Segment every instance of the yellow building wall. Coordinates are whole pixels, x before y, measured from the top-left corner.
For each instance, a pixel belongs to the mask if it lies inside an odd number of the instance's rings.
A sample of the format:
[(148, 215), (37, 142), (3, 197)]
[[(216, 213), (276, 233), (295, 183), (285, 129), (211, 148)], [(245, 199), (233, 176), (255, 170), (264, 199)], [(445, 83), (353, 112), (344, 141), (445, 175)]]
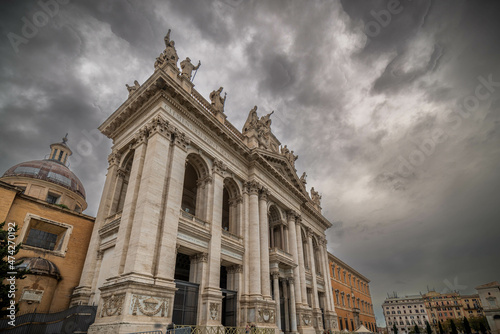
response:
[[(61, 208), (27, 196), (18, 194), (16, 198), (16, 191), (0, 187), (0, 216), (7, 222), (15, 222), (18, 226), (18, 239), (20, 239), (20, 233), (24, 225), (27, 214), (32, 214), (53, 221), (73, 226), (72, 232), (69, 239), (67, 250), (63, 256), (55, 254), (51, 251), (30, 247), (22, 248), (16, 256), (16, 260), (25, 257), (41, 257), (54, 263), (60, 271), (62, 279), (56, 285), (49, 305), (44, 299), (49, 297), (50, 293), (44, 293), (41, 304), (35, 303), (29, 305), (22, 303), (19, 311), (23, 312), (31, 310), (33, 306), (38, 306), (37, 312), (52, 312), (62, 310), (68, 307), (73, 289), (78, 285), (83, 267), (94, 223), (95, 218), (69, 210)], [(18, 301), (24, 288), (34, 286), (38, 289), (52, 289), (50, 280), (41, 279), (37, 281), (32, 278), (25, 280), (17, 280), (17, 286), (16, 301)]]

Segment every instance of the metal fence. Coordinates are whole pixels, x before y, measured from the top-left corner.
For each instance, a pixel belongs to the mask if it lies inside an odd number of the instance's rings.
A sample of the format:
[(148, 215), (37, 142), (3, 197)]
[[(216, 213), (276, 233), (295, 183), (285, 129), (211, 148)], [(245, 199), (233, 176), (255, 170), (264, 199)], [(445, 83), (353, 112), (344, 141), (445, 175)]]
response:
[[(275, 328), (262, 328), (254, 327), (250, 328), (238, 327), (211, 326), (180, 325), (175, 325), (173, 329), (167, 329), (165, 334), (275, 334)], [(155, 331), (143, 332), (129, 333), (132, 334), (163, 334), (163, 331)]]
[(15, 327), (9, 324), (10, 319), (0, 319), (0, 333), (17, 334), (56, 334), (54, 333), (68, 334), (76, 332), (87, 332), (88, 328), (95, 320), (97, 306), (77, 305), (61, 312), (53, 313), (33, 313), (20, 315), (15, 318)]

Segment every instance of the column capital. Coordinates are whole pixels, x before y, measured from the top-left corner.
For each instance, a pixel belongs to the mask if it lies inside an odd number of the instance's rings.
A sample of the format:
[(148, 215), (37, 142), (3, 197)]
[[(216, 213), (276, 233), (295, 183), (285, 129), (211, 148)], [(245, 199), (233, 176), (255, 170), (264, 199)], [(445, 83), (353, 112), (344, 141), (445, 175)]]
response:
[(321, 236), (322, 237), (318, 237), (318, 241), (320, 246), (324, 246), (323, 247), (327, 245), (327, 242), (326, 238), (325, 238)]
[(279, 279), (280, 274), (279, 271), (274, 271), (272, 272), (271, 273), (271, 277), (272, 275), (273, 279)]
[(172, 132), (174, 135), (174, 144), (185, 151), (187, 150), (187, 146), (190, 144), (190, 140), (185, 134), (185, 133), (176, 128), (175, 127), (172, 131)]
[(170, 140), (171, 138), (171, 134), (172, 130), (169, 124), (169, 122), (164, 119), (160, 116), (158, 116), (160, 115), (156, 116), (149, 122), (147, 126), (149, 131), (148, 136), (149, 139), (152, 136), (157, 133), (160, 134), (166, 138)]
[(213, 173), (215, 173), (223, 177), (224, 177), (227, 167), (221, 160), (215, 159), (214, 160), (212, 169)]
[(248, 189), (248, 193), (251, 195), (258, 195), (259, 191), (260, 185), (258, 182), (254, 181), (249, 181), (251, 182), (246, 182), (246, 188)]
[(191, 259), (196, 263), (203, 262), (207, 262), (208, 260), (208, 254), (206, 253), (198, 253), (192, 256), (191, 255)]
[(146, 144), (147, 143), (148, 135), (147, 127), (143, 127), (137, 131), (134, 135), (134, 138), (131, 144), (131, 146), (134, 150), (139, 146), (142, 144)]
[(242, 265), (232, 265), (234, 266), (230, 266), (227, 270), (228, 273), (241, 273), (243, 272), (243, 268)]
[(312, 238), (312, 237), (314, 234), (315, 233), (311, 230), (313, 229), (307, 226), (304, 226), (304, 228), (306, 232), (306, 234), (308, 238)]
[(295, 220), (297, 218), (297, 214), (294, 210), (290, 210), (288, 211), (287, 212), (287, 219), (288, 221), (293, 220)]
[(109, 167), (113, 166), (114, 165), (118, 166), (120, 162), (121, 156), (121, 155), (117, 150), (113, 150), (111, 154), (108, 157), (108, 161)]
[(270, 193), (268, 189), (264, 187), (261, 187), (259, 195), (260, 199), (266, 201), (268, 200), (268, 197)]
[(294, 277), (290, 276), (291, 277), (287, 277), (286, 279), (289, 283), (290, 284), (294, 284), (295, 280)]
[(117, 171), (117, 176), (122, 179), (124, 179), (127, 172), (126, 171), (124, 168), (118, 168)]

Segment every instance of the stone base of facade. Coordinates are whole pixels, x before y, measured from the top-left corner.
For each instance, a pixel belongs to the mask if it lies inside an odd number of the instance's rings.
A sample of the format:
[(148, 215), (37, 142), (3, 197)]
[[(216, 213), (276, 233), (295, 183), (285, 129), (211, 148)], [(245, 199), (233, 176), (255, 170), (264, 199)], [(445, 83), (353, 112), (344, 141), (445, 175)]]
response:
[(258, 327), (267, 328), (277, 328), (276, 321), (276, 304), (274, 300), (254, 300), (250, 299), (250, 300), (240, 302), (241, 309), (241, 313), (244, 317), (243, 323), (240, 323), (240, 326), (246, 326), (246, 324), (254, 324)]
[(71, 294), (71, 298), (69, 307), (70, 307), (78, 305), (89, 305), (91, 296), (93, 295), (91, 291), (91, 287), (83, 286), (79, 286), (74, 289), (72, 296)]
[(151, 331), (160, 329), (165, 330), (167, 325), (172, 322), (172, 316), (174, 297), (176, 289), (174, 282), (161, 282), (164, 284), (156, 284), (159, 282), (147, 283), (133, 280), (133, 275), (127, 278), (122, 277), (110, 282), (101, 288), (101, 295), (97, 311), (96, 319), (94, 324), (90, 326), (89, 333), (126, 333), (146, 331)]
[(297, 329), (299, 333), (304, 334), (316, 334), (316, 330), (314, 326), (312, 311), (310, 308), (298, 308), (297, 311)]

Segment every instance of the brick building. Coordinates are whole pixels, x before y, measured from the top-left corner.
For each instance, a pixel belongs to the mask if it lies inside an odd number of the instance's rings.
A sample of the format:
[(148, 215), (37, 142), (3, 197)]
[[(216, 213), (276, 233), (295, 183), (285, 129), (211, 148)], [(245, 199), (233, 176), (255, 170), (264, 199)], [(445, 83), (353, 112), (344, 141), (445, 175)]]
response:
[(346, 329), (352, 331), (356, 330), (362, 325), (373, 332), (377, 332), (376, 324), (370, 292), (369, 285), (370, 280), (342, 261), (328, 252), (330, 278), (331, 282), (336, 313), (338, 317), (339, 327), (341, 330)]

